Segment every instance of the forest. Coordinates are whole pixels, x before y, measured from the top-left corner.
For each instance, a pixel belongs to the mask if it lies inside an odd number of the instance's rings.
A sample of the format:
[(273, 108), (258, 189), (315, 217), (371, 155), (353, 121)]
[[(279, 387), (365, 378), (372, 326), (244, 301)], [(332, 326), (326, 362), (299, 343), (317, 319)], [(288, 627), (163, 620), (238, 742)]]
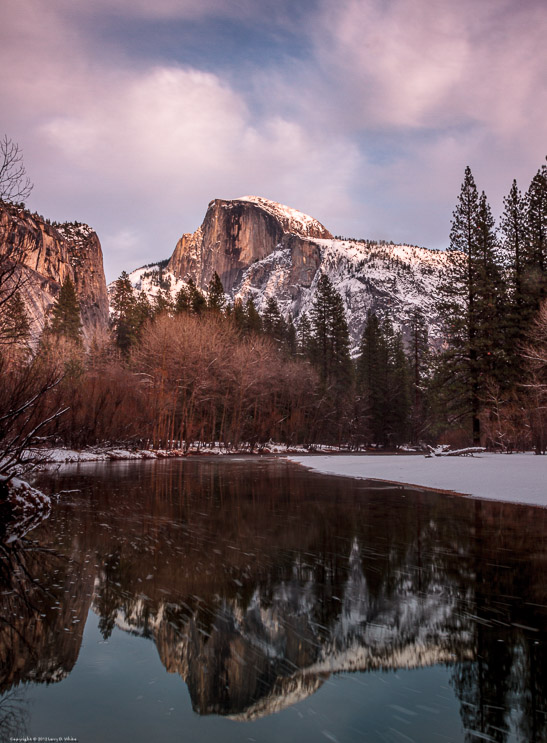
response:
[(395, 318), (368, 313), (358, 352), (352, 355), (343, 301), (326, 274), (320, 276), (312, 309), (296, 323), (282, 315), (273, 296), (260, 313), (252, 300), (229, 302), (216, 273), (205, 292), (190, 281), (174, 298), (161, 289), (152, 301), (142, 292), (137, 294), (124, 272), (115, 283), (110, 328), (84, 346), (78, 300), (72, 281), (67, 279), (51, 309), (37, 347), (32, 341), (16, 268), (5, 261), (0, 267), (0, 446), (4, 454), (4, 468), (15, 466), (25, 450), (37, 443), (80, 448), (91, 445), (127, 445), (157, 449), (205, 447), (218, 443), (227, 448), (261, 450), (270, 440), (291, 446), (329, 445), (356, 450), (368, 447), (392, 450), (407, 444), (416, 447), (443, 442), (453, 446), (480, 445), (503, 451), (532, 449), (543, 455), (547, 448), (547, 165), (541, 166), (524, 195), (514, 181), (505, 200), (502, 216), (497, 227), (485, 194), (478, 191), (471, 170), (467, 167), (452, 219), (446, 271), (438, 302), (445, 341), (436, 347), (428, 340), (426, 320), (416, 307), (404, 340)]

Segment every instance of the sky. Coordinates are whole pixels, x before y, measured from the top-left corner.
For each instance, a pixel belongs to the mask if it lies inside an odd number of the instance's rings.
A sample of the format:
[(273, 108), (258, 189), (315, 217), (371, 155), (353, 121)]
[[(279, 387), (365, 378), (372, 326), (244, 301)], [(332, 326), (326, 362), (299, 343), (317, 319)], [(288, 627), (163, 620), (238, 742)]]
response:
[(269, 198), (310, 214), (338, 236), (387, 240), (441, 249), (447, 246), (451, 218), (467, 164), (498, 216), (514, 177), (525, 191), (547, 154), (547, 8), (542, 0), (315, 0), (0, 0), (0, 132), (20, 144), (34, 189), (27, 206), (54, 221), (83, 221), (94, 227), (102, 243), (107, 281), (122, 272), (170, 256), (180, 236), (199, 227), (210, 200), (252, 194)]

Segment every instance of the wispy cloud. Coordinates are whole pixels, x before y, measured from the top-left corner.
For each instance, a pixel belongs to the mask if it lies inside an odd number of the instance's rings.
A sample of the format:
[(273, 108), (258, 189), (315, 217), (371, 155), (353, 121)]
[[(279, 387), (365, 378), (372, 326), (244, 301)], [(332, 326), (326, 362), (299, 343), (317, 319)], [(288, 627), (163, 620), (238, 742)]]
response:
[[(101, 233), (109, 274), (168, 254), (181, 232), (196, 228), (210, 199), (253, 192), (288, 203), (319, 218), (334, 232), (397, 239), (438, 246), (446, 243), (451, 211), (465, 165), (469, 163), (494, 202), (499, 202), (515, 176), (525, 185), (544, 157), (547, 139), (546, 16), (542, 2), (417, 0), (303, 0), (299, 2), (195, 0), (105, 0), (75, 4), (70, 0), (4, 0), (0, 9), (0, 65), (11, 72), (0, 80), (5, 131), (23, 145), (28, 169), (36, 183), (32, 205), (54, 218), (85, 218)], [(187, 56), (163, 52), (161, 31), (172, 22), (187, 24), (206, 45), (208, 23), (224, 21), (240, 28), (241, 48), (231, 63), (211, 44), (206, 70)], [(138, 20), (138, 34), (147, 34), (147, 23), (154, 23), (150, 38), (138, 36), (125, 43), (122, 19)], [(265, 67), (256, 34), (264, 27), (275, 40)], [(139, 38), (155, 53), (139, 56)], [(110, 28), (107, 42), (100, 34)]]

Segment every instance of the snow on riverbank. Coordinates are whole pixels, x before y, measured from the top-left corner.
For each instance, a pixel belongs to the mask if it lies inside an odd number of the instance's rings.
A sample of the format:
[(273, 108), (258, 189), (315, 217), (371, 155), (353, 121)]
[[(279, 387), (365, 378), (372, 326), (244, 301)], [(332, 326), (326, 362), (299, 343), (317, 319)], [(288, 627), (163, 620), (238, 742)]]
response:
[(365, 479), (389, 481), (440, 490), (444, 490), (486, 499), (547, 507), (547, 457), (530, 454), (494, 454), (486, 453), (469, 457), (435, 457), (429, 458), (419, 455), (364, 455), (332, 456), (289, 456), (290, 460), (322, 473)]
[(250, 445), (243, 445), (237, 448), (227, 448), (220, 444), (210, 445), (204, 445), (197, 442), (186, 450), (181, 448), (151, 450), (147, 449), (133, 449), (98, 447), (91, 447), (80, 450), (75, 450), (63, 447), (53, 448), (40, 448), (28, 450), (26, 459), (34, 461), (39, 465), (78, 463), (106, 461), (178, 458), (195, 455), (265, 454), (308, 453), (308, 448), (294, 446), (288, 447), (284, 444), (270, 442), (260, 447), (256, 447), (251, 451)]
[[(9, 479), (0, 475), (0, 502), (3, 515), (0, 527), (0, 540), (6, 544), (21, 538), (50, 514), (51, 506), (51, 500), (49, 496), (34, 488), (26, 482), (14, 477)], [(8, 508), (8, 517), (6, 518), (5, 509)]]

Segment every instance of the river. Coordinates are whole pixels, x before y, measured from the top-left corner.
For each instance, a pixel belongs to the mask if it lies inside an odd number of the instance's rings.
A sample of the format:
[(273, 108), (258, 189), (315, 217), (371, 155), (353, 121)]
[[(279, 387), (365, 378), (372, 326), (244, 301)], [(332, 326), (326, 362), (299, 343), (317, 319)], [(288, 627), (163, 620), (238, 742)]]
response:
[(38, 483), (47, 492), (60, 492), (49, 517), (26, 535), (1, 546), (0, 559), (0, 739), (8, 741), (23, 737), (69, 739), (82, 743), (155, 741), (305, 743), (320, 741), (391, 743), (403, 741), (519, 741), (533, 743), (547, 740), (547, 510), (416, 490), (406, 487), (319, 475), (279, 458), (199, 457), (182, 460), (85, 464), (39, 474)]

